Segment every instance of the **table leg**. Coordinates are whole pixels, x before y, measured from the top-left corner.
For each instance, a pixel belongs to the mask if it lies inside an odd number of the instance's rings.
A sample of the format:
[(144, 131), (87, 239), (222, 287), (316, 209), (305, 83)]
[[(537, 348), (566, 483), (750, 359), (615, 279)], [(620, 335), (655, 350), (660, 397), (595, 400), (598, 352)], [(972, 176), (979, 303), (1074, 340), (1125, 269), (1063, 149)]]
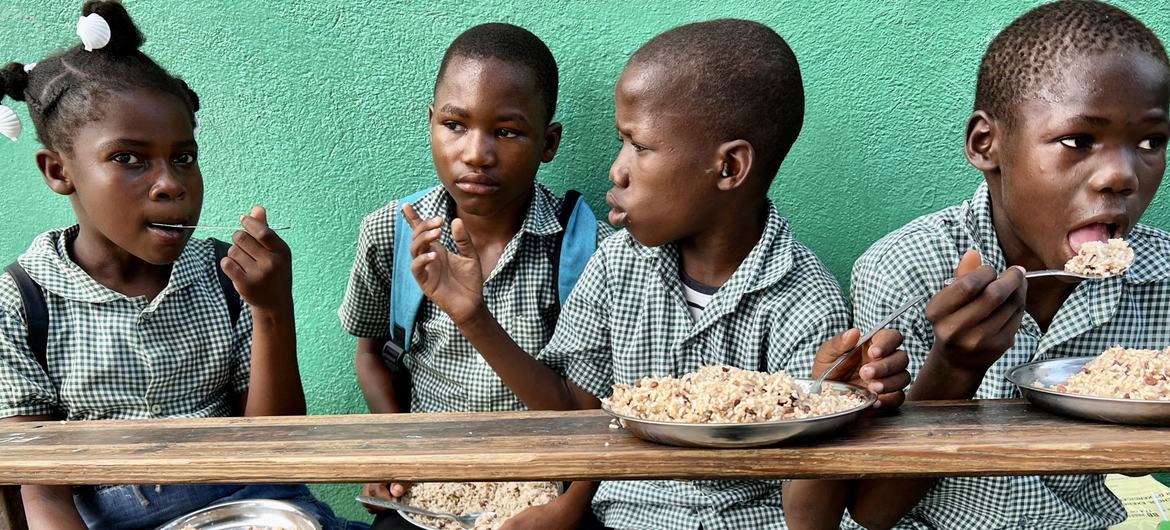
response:
[(19, 486), (0, 486), (0, 530), (27, 530), (28, 528), (24, 512), (22, 500)]

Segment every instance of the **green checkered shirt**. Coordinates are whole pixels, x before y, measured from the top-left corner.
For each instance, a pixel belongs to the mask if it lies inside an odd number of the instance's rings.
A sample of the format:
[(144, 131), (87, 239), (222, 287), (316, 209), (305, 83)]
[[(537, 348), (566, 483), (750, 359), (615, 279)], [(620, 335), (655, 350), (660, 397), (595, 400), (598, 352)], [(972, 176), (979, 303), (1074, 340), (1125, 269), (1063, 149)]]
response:
[(24, 310), (17, 287), (9, 275), (0, 273), (0, 382), (0, 417), (63, 414), (70, 420), (122, 419), (231, 416), (237, 404), (236, 396), (248, 389), (252, 330), (251, 313), (245, 305), (234, 327), (217, 276), (213, 245), (193, 238), (173, 267), (169, 284), (153, 300), (126, 296), (97, 283), (68, 257), (67, 242), (76, 237), (78, 226), (39, 235), (18, 261), (43, 290), (49, 315), (47, 354), (48, 373), (44, 371), (29, 348)]
[[(1097, 355), (1117, 343), (1132, 348), (1162, 349), (1170, 343), (1170, 233), (1139, 224), (1127, 238), (1137, 258), (1125, 276), (1081, 282), (1061, 307), (1046, 333), (1026, 314), (1013, 346), (989, 369), (977, 393), (976, 399), (1019, 398), (1019, 392), (1004, 376), (1013, 367), (1033, 360)], [(855, 264), (852, 281), (856, 323), (865, 330), (910, 297), (939, 291), (952, 275), (964, 251), (977, 249), (987, 264), (1003, 272), (1007, 267), (992, 221), (990, 195), (984, 183), (970, 201), (918, 219), (878, 241)], [(1121, 503), (1105, 487), (1103, 477), (1095, 475), (944, 478), (902, 522), (898, 528), (981, 529), (1026, 528), (1063, 529), (1100, 528), (1123, 521), (1127, 515)], [(910, 356), (910, 373), (918, 374), (934, 341), (933, 329), (924, 316), (925, 302), (891, 324), (905, 335), (903, 346)]]
[[(521, 229), (506, 246), (496, 266), (484, 284), (484, 300), (491, 312), (520, 347), (531, 354), (538, 353), (551, 337), (560, 312), (558, 292), (553, 284), (556, 235), (564, 231), (556, 218), (562, 201), (538, 182)], [(493, 411), (521, 410), (524, 406), (460, 332), (447, 315), (425, 298), (418, 315), (408, 359), (413, 379), (412, 412)], [(364, 218), (360, 231), (357, 252), (344, 300), (338, 312), (342, 327), (356, 337), (383, 338), (391, 335), (390, 290), (393, 278), (394, 235), (399, 202), (395, 200)], [(422, 219), (443, 215), (447, 219), (442, 228), (441, 243), (455, 252), (449, 221), (453, 218), (454, 202), (441, 185), (419, 199), (414, 206)], [(608, 224), (599, 222), (598, 241), (614, 232)]]
[[(646, 376), (680, 376), (706, 365), (725, 364), (753, 370), (786, 371), (798, 376), (808, 377), (817, 346), (849, 326), (849, 311), (835, 279), (808, 249), (794, 240), (786, 221), (770, 206), (765, 230), (760, 240), (727, 282), (717, 291), (698, 320), (693, 320), (685, 302), (679, 271), (679, 252), (674, 244), (650, 249), (638, 243), (625, 231), (605, 241), (586, 268), (563, 311), (554, 337), (538, 358), (599, 398), (611, 395), (613, 383), (629, 383)], [(607, 526), (620, 529), (737, 529), (752, 530), (785, 528), (780, 499), (779, 481), (663, 481), (603, 482), (593, 502), (594, 511)]]

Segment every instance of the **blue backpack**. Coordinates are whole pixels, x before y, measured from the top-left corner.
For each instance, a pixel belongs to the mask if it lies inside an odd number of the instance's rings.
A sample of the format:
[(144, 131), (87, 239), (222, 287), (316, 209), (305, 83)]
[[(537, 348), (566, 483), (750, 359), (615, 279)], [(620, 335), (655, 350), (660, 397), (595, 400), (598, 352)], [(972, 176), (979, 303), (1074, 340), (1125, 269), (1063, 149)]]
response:
[[(392, 323), (392, 335), (385, 348), (392, 370), (400, 380), (394, 382), (396, 394), (409, 396), (407, 368), (403, 361), (411, 345), (416, 318), (425, 296), (409, 268), (413, 260), (409, 248), (414, 234), (401, 211), (401, 205), (408, 203), (413, 204), (435, 188), (429, 188), (399, 199), (394, 238), (393, 277), (390, 312)], [(597, 219), (578, 191), (569, 190), (565, 195), (558, 213), (558, 222), (564, 229), (558, 236), (559, 253), (553, 257), (554, 283), (557, 287), (559, 302), (563, 305), (589, 259), (597, 248)], [(404, 408), (409, 401), (408, 396), (406, 401), (398, 400)]]

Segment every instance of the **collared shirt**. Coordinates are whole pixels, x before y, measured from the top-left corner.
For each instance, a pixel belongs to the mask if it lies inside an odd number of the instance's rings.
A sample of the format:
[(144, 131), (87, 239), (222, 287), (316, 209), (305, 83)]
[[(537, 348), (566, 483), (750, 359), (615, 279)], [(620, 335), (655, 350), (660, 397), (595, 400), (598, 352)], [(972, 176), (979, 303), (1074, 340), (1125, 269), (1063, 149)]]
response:
[[(641, 377), (681, 376), (707, 365), (724, 364), (746, 369), (772, 371), (784, 370), (797, 377), (809, 377), (815, 352), (824, 341), (849, 327), (849, 312), (836, 280), (808, 249), (794, 240), (787, 222), (770, 205), (766, 226), (760, 240), (724, 285), (717, 289), (699, 319), (693, 321), (685, 301), (679, 273), (680, 254), (675, 244), (652, 248), (641, 245), (626, 232), (615, 234), (598, 249), (566, 303), (556, 333), (538, 359), (599, 398), (610, 396), (615, 383), (631, 384)], [(593, 509), (605, 525), (614, 528), (710, 530), (737, 529), (752, 530), (785, 528), (778, 481), (632, 481), (603, 483), (594, 500)]]
[(236, 396), (248, 389), (249, 378), (252, 319), (246, 303), (234, 327), (215, 270), (214, 248), (209, 242), (191, 239), (173, 267), (169, 283), (153, 300), (123, 295), (98, 283), (69, 258), (67, 247), (79, 232), (77, 227), (43, 233), (18, 260), (44, 293), (49, 316), (47, 352), (48, 373), (43, 369), (28, 346), (25, 313), (16, 284), (8, 274), (0, 274), (0, 381), (4, 381), (0, 397), (0, 417), (64, 414), (71, 420), (230, 416), (238, 403)]
[[(977, 399), (1021, 397), (1017, 389), (1004, 377), (1012, 367), (1034, 360), (1097, 355), (1117, 343), (1130, 348), (1163, 349), (1170, 340), (1170, 234), (1139, 223), (1127, 238), (1137, 257), (1125, 276), (1081, 282), (1060, 308), (1046, 332), (1026, 313), (1013, 346), (988, 370), (976, 394)], [(919, 218), (875, 243), (855, 264), (852, 281), (856, 323), (865, 330), (910, 297), (939, 291), (952, 275), (963, 253), (972, 248), (980, 252), (984, 263), (1002, 271), (1008, 268), (993, 225), (990, 195), (985, 183), (968, 202)], [(1103, 477), (1099, 475), (944, 478), (902, 522), (898, 528), (977, 528), (984, 529), (1021, 528), (1070, 529), (1105, 527), (1123, 521), (1127, 515), (1121, 503), (1105, 487)], [(910, 311), (890, 325), (904, 334), (903, 348), (910, 355), (910, 374), (918, 374), (935, 339), (932, 326), (924, 317), (925, 300), (919, 308)]]
[[(534, 355), (549, 341), (561, 310), (558, 292), (553, 284), (556, 237), (563, 230), (557, 218), (562, 201), (537, 182), (521, 229), (504, 248), (495, 268), (484, 283), (483, 298), (489, 310), (522, 349)], [(407, 361), (413, 377), (412, 412), (501, 411), (524, 409), (523, 405), (467, 340), (444, 312), (424, 298)], [(367, 216), (361, 226), (356, 257), (343, 303), (338, 312), (342, 326), (351, 336), (375, 338), (391, 336), (390, 291), (393, 279), (394, 231), (400, 204), (396, 200)], [(445, 216), (440, 242), (451, 251), (456, 250), (449, 226), (454, 214), (454, 201), (440, 185), (419, 199), (414, 206), (422, 219)], [(607, 223), (599, 222), (598, 237), (599, 241), (613, 232)]]

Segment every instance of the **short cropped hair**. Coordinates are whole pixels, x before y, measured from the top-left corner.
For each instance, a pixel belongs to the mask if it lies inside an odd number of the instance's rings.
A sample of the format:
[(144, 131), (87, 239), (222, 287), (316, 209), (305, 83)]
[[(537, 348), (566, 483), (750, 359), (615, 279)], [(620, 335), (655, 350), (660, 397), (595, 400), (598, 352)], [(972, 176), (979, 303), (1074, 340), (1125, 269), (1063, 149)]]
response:
[(1063, 0), (1039, 6), (1015, 20), (992, 40), (980, 64), (975, 99), (975, 109), (986, 111), (996, 118), (1012, 123), (1019, 104), (1047, 85), (1077, 57), (1122, 51), (1137, 51), (1148, 55), (1170, 68), (1165, 47), (1155, 34), (1139, 20), (1120, 8), (1092, 0)]
[(493, 58), (530, 69), (534, 75), (537, 89), (541, 96), (546, 113), (547, 122), (551, 122), (555, 112), (558, 93), (558, 67), (550, 50), (542, 40), (526, 29), (508, 23), (487, 23), (472, 27), (460, 34), (449, 46), (444, 54), (435, 84), (436, 92), (450, 61), (455, 58), (480, 59)]
[(667, 31), (653, 38), (631, 57), (629, 65), (652, 65), (664, 67), (689, 81), (690, 87), (674, 102), (724, 141), (743, 139), (751, 143), (757, 154), (762, 173), (769, 184), (801, 131), (804, 113), (804, 92), (798, 61), (785, 40), (772, 29), (757, 22), (733, 19), (722, 19), (684, 25)]

